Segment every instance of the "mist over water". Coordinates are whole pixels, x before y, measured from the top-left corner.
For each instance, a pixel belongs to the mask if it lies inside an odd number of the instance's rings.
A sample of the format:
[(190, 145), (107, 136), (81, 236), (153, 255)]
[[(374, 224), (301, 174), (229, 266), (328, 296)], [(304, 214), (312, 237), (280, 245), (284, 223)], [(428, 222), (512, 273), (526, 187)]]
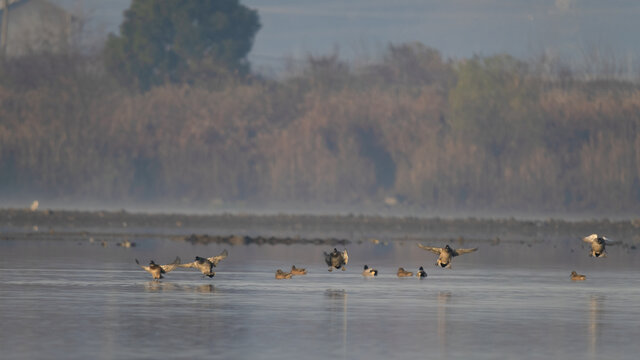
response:
[[(599, 220), (605, 219), (614, 220), (633, 220), (638, 218), (638, 213), (627, 210), (614, 211), (597, 208), (572, 212), (556, 210), (552, 211), (530, 210), (464, 209), (429, 208), (424, 206), (405, 207), (401, 206), (388, 206), (382, 203), (365, 205), (361, 204), (352, 205), (311, 203), (307, 202), (291, 203), (284, 202), (244, 203), (234, 203), (214, 205), (196, 205), (189, 203), (181, 204), (175, 201), (153, 200), (148, 202), (130, 201), (118, 201), (110, 202), (91, 200), (66, 200), (46, 199), (40, 201), (40, 209), (96, 212), (101, 211), (125, 211), (130, 213), (149, 214), (217, 215), (225, 214), (248, 215), (292, 215), (349, 216), (361, 216), (406, 217), (455, 219), (469, 218), (488, 219), (548, 220), (553, 219), (572, 221)], [(21, 196), (17, 198), (3, 199), (3, 207), (13, 209), (26, 209), (36, 197)]]

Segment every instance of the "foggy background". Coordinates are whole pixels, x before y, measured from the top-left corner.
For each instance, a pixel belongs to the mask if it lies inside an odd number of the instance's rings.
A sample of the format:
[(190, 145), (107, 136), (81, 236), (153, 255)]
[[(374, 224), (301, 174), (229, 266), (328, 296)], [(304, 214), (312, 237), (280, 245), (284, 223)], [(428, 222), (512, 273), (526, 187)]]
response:
[(260, 25), (247, 56), (249, 71), (239, 76), (203, 69), (142, 89), (124, 85), (104, 65), (104, 42), (109, 32), (117, 35), (130, 1), (51, 0), (79, 20), (67, 47), (32, 47), (4, 62), (0, 86), (0, 200), (3, 207), (24, 206), (38, 198), (44, 207), (120, 208), (150, 210), (273, 212), (369, 212), (389, 214), (459, 214), (552, 216), (628, 216), (638, 210), (640, 197), (640, 94), (638, 90), (640, 45), (634, 38), (640, 28), (640, 5), (633, 1), (470, 1), (298, 1), (241, 1), (242, 5), (257, 11)]

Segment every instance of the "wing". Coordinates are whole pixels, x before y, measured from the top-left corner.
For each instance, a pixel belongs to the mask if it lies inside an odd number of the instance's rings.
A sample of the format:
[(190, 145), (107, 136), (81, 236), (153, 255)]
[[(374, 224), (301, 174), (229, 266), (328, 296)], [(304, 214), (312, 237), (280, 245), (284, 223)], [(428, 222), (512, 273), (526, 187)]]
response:
[(179, 257), (176, 257), (176, 258), (173, 263), (166, 265), (161, 265), (161, 268), (167, 273), (173, 270), (180, 265), (180, 261), (181, 262)]
[(217, 266), (218, 262), (219, 262), (224, 259), (228, 256), (228, 253), (226, 249), (225, 249), (217, 256), (216, 256), (208, 258), (209, 261), (212, 262), (214, 267)]
[(348, 262), (348, 254), (346, 248), (342, 253), (342, 255), (344, 260), (344, 264), (345, 266)]
[(439, 248), (435, 247), (425, 246), (419, 243), (417, 244), (421, 249), (430, 251), (436, 254), (440, 254), (442, 252), (443, 248)]
[(582, 239), (584, 242), (591, 243), (595, 242), (597, 240), (598, 236), (597, 234), (592, 234)]
[(176, 266), (183, 268), (197, 268), (197, 266), (195, 260), (194, 262), (183, 264), (179, 264)]
[(332, 262), (331, 255), (332, 254), (324, 252), (325, 261), (328, 266), (332, 266)]
[(137, 258), (135, 260), (136, 264), (137, 264), (143, 269), (148, 272), (150, 272), (150, 268), (148, 266), (144, 266), (140, 264)]
[(606, 245), (616, 245), (621, 243), (621, 241), (619, 241), (611, 240), (605, 237), (603, 237), (604, 240)]
[(466, 253), (470, 253), (478, 250), (478, 248), (471, 248), (469, 249), (458, 249), (454, 250), (453, 254), (451, 255), (456, 256), (461, 255)]

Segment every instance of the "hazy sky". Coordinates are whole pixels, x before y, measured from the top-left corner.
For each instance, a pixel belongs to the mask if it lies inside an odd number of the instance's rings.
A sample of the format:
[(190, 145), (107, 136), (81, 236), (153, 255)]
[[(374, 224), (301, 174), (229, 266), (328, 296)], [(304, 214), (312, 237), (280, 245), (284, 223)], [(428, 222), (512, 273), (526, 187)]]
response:
[[(337, 48), (342, 58), (352, 58), (375, 54), (389, 42), (398, 43), (417, 41), (440, 50), (446, 57), (463, 58), (475, 54), (488, 55), (502, 52), (521, 57), (527, 57), (544, 54), (564, 57), (581, 57), (586, 52), (599, 51), (635, 64), (640, 58), (640, 43), (637, 36), (640, 32), (640, 0), (376, 0), (353, 0), (349, 1), (327, 0), (243, 0), (242, 4), (258, 10), (262, 25), (249, 58), (255, 66), (278, 65), (283, 57), (291, 56), (301, 58), (308, 54), (329, 54)], [(51, 0), (68, 8), (78, 8), (79, 4), (103, 30), (116, 32), (122, 19), (122, 12), (130, 5), (130, 0)]]

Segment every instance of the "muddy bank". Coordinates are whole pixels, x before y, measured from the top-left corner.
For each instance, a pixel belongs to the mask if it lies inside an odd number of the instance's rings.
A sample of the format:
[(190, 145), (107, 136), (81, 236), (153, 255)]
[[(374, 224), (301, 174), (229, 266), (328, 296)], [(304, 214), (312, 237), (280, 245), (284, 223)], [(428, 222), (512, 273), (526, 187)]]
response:
[(592, 233), (600, 233), (627, 243), (640, 243), (640, 219), (617, 221), (603, 219), (580, 221), (569, 221), (554, 219), (530, 221), (510, 218), (500, 219), (461, 218), (457, 219), (352, 215), (340, 216), (219, 214), (215, 215), (165, 214), (98, 211), (87, 211), (8, 209), (0, 209), (0, 237), (19, 233), (31, 236), (71, 236), (75, 234), (121, 237), (151, 236), (168, 237), (189, 241), (230, 243), (234, 242), (271, 243), (307, 243), (340, 244), (346, 241), (369, 239), (391, 240), (404, 239), (453, 239), (517, 241), (542, 239), (551, 240), (576, 239)]
[(298, 237), (276, 237), (272, 236), (268, 237), (260, 236), (241, 236), (237, 235), (223, 236), (216, 236), (192, 234), (188, 236), (178, 237), (172, 237), (173, 240), (182, 241), (194, 244), (208, 244), (212, 243), (221, 244), (227, 244), (233, 246), (248, 245), (252, 244), (261, 245), (269, 244), (267, 245), (285, 244), (283, 245), (300, 244), (323, 245), (344, 246), (350, 243), (350, 241), (346, 239), (330, 238), (313, 238), (313, 239)]

